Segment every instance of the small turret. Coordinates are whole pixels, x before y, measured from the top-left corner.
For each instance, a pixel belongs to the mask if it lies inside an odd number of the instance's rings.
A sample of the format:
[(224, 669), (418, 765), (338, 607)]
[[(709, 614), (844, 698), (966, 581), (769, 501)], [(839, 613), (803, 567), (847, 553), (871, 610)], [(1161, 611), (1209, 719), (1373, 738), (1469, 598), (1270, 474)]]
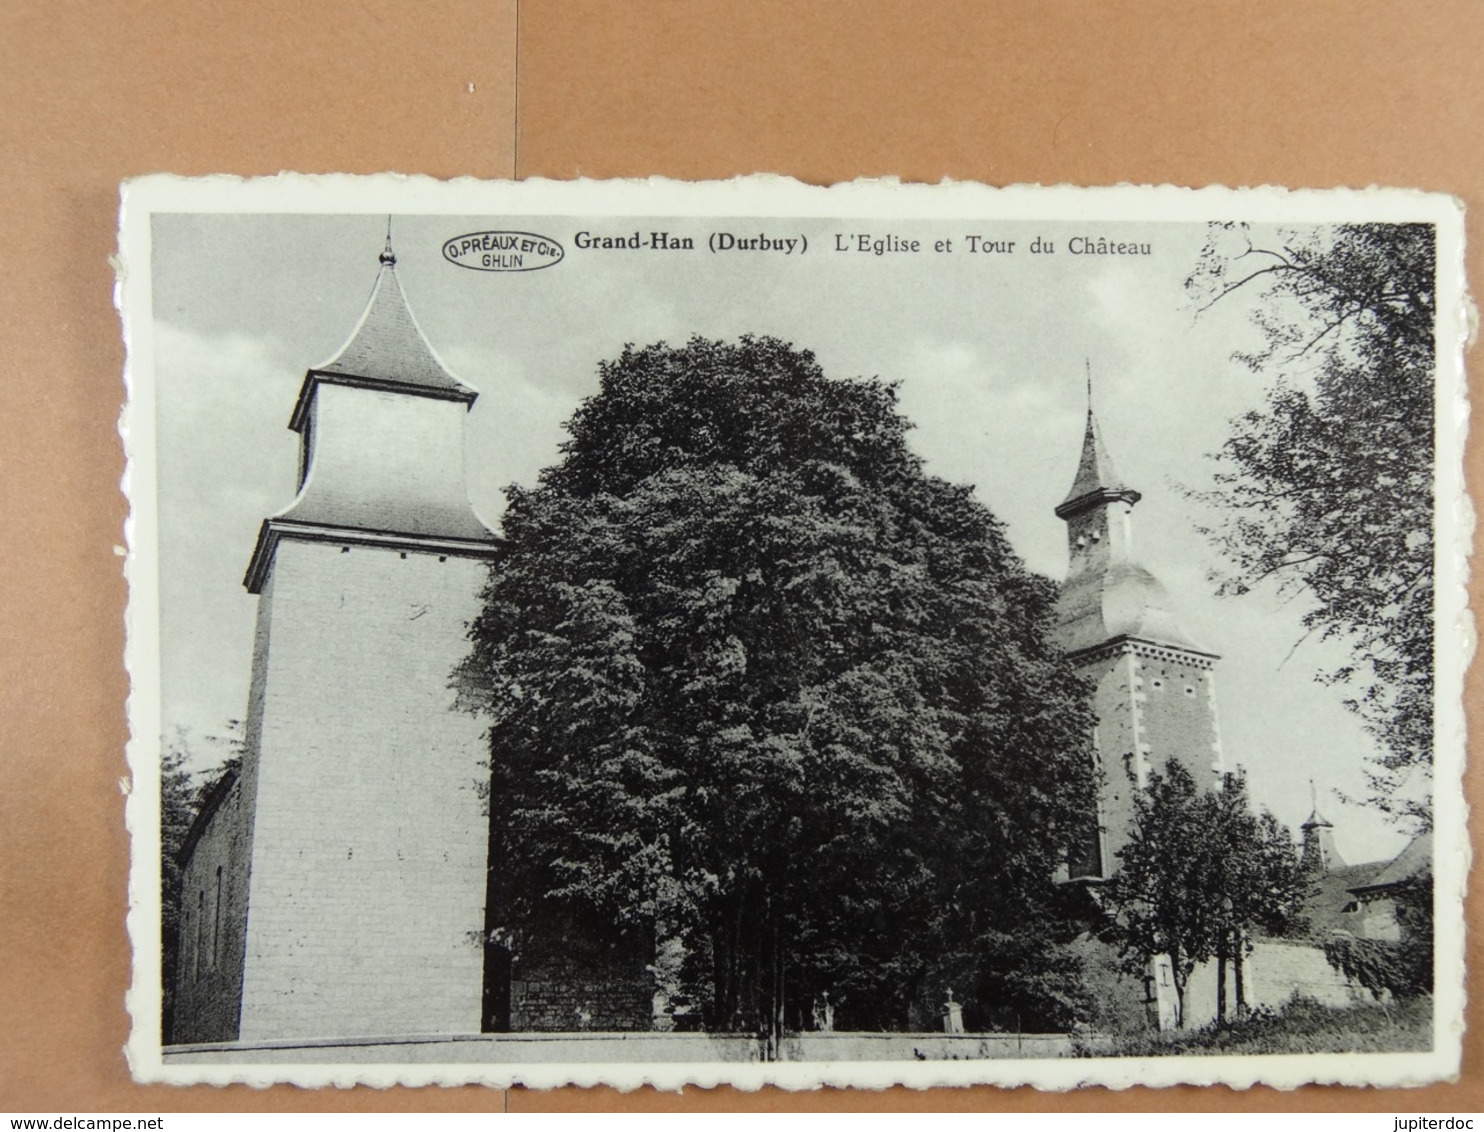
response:
[(1335, 849), (1332, 824), (1319, 813), (1314, 785), (1311, 779), (1311, 814), (1301, 827), (1302, 840), (1301, 861), (1304, 870), (1316, 873), (1329, 872), (1348, 864)]

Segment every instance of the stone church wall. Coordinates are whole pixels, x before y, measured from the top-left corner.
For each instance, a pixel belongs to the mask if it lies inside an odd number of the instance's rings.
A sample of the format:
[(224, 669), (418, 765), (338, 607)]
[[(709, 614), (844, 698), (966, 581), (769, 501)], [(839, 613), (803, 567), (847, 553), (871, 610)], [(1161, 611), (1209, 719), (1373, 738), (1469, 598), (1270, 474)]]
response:
[(1121, 652), (1112, 652), (1079, 666), (1082, 675), (1095, 683), (1093, 704), (1097, 719), (1096, 747), (1103, 783), (1099, 796), (1099, 814), (1103, 833), (1095, 857), (1079, 869), (1074, 865), (1074, 875), (1107, 876), (1117, 869), (1115, 852), (1127, 841), (1132, 811), (1131, 792), (1137, 724), (1129, 658)]
[(641, 1031), (652, 1029), (653, 981), (643, 969), (597, 968), (547, 961), (517, 970), (511, 984), (511, 1030), (516, 1032), (615, 1031)]
[(174, 1026), (167, 1040), (174, 1043), (229, 1041), (238, 1036), (248, 872), (249, 837), (240, 779), (233, 782), (201, 830), (181, 873), (181, 910)]
[(534, 910), (524, 926), (525, 940), (516, 958), (501, 950), (491, 951), (493, 962), (487, 969), (487, 1030), (515, 1032), (649, 1031), (655, 1027), (654, 941), (645, 932), (616, 932), (612, 924), (550, 906)]
[(1118, 948), (1087, 934), (1072, 944), (1072, 952), (1082, 961), (1084, 982), (1093, 999), (1094, 1013), (1090, 1021), (1092, 1031), (1113, 1034), (1136, 1034), (1156, 1028), (1154, 1008), (1148, 1003), (1149, 993), (1144, 980), (1121, 971)]
[(1214, 784), (1220, 759), (1213, 672), (1180, 652), (1144, 644), (1125, 644), (1082, 663), (1080, 672), (1095, 684), (1094, 707), (1098, 720), (1096, 745), (1104, 782), (1100, 797), (1100, 817), (1103, 829), (1098, 862), (1073, 863), (1073, 875), (1110, 875), (1117, 870), (1117, 854), (1131, 834), (1134, 815), (1133, 792), (1141, 761), (1146, 769), (1165, 773), (1171, 761), (1180, 761), (1202, 787)]
[(485, 567), (476, 561), (423, 552), (285, 539), (278, 547), (271, 583), (261, 595), (260, 617), (271, 626), (251, 705), (247, 775), (256, 793), (241, 1039), (478, 1032), (482, 960), (481, 933), (488, 837), (481, 790), (487, 778), (482, 721), (455, 710), (450, 676), (467, 651), (467, 626), (476, 614)]

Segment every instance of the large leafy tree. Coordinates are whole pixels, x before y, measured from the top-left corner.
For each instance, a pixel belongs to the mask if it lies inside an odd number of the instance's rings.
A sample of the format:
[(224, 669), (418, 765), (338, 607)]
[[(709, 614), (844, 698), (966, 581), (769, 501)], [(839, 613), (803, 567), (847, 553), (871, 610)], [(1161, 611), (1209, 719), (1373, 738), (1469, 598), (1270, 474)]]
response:
[(1060, 854), (1092, 811), (1089, 711), (1083, 686), (1051, 645), (1054, 587), (1018, 562), (999, 524), (968, 490), (925, 475), (889, 384), (828, 379), (810, 354), (771, 338), (632, 348), (601, 368), (601, 388), (570, 420), (562, 458), (532, 489), (510, 488), (503, 557), (493, 568), (466, 675), (491, 711), (495, 937), (519, 951), (553, 910), (660, 939), (668, 964), (712, 1028), (757, 1028), (777, 1035), (828, 991), (841, 1026), (898, 1026), (946, 955), (972, 954), (972, 977), (1034, 1017), (1055, 1015), (1076, 999), (1073, 975), (1047, 957), (1064, 931), (1052, 878)]
[(1216, 489), (1205, 496), (1227, 511), (1225, 521), (1210, 532), (1230, 565), (1223, 589), (1236, 594), (1268, 582), (1307, 601), (1304, 624), (1311, 633), (1346, 644), (1351, 660), (1324, 676), (1350, 690), (1348, 701), (1384, 748), (1371, 772), (1374, 800), (1386, 810), (1426, 821), (1432, 742), (1435, 230), (1427, 224), (1364, 224), (1288, 233), (1262, 243), (1241, 226), (1216, 224), (1188, 287), (1203, 305), (1248, 299), (1266, 345), (1241, 359), (1254, 370), (1277, 377), (1263, 406), (1238, 418), (1217, 457)]
[(1257, 931), (1270, 935), (1295, 934), (1305, 923), (1302, 908), (1311, 890), (1311, 881), (1304, 871), (1289, 830), (1268, 810), (1256, 811), (1252, 805), (1243, 773), (1226, 774), (1220, 789), (1208, 792), (1198, 802), (1207, 831), (1204, 887), (1214, 908), (1212, 948), (1218, 964), (1217, 1022), (1224, 1022), (1227, 1016), (1226, 971), (1230, 965), (1234, 974), (1235, 1009), (1239, 1017), (1245, 1013), (1245, 959), (1252, 951)]

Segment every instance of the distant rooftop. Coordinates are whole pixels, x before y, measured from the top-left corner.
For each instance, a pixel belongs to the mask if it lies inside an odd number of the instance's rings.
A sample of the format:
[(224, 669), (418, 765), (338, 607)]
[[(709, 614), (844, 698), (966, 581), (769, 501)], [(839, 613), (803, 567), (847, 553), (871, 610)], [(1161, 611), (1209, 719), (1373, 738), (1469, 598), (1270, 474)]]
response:
[(1362, 892), (1387, 888), (1417, 876), (1431, 874), (1433, 839), (1430, 830), (1415, 836), (1398, 855), (1367, 881), (1352, 886), (1352, 891)]

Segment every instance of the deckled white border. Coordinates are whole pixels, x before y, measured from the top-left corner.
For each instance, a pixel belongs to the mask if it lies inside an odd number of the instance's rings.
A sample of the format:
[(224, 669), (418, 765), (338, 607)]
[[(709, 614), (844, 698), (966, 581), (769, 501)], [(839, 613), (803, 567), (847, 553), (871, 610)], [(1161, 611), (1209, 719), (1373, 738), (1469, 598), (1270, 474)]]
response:
[[(460, 1084), (679, 1088), (684, 1085), (803, 1089), (828, 1085), (872, 1088), (983, 1084), (1061, 1089), (1079, 1086), (1214, 1084), (1289, 1088), (1308, 1083), (1408, 1087), (1457, 1077), (1461, 1063), (1464, 996), (1464, 897), (1470, 854), (1462, 785), (1464, 754), (1463, 678), (1476, 641), (1465, 589), (1474, 520), (1462, 473), (1469, 404), (1462, 360), (1474, 317), (1464, 286), (1462, 203), (1453, 197), (1403, 190), (1186, 189), (1172, 186), (1095, 188), (1020, 186), (999, 189), (962, 182), (930, 186), (868, 180), (822, 188), (771, 175), (695, 184), (666, 180), (480, 182), (385, 174), (375, 177), (282, 175), (260, 179), (144, 177), (123, 185), (115, 303), (123, 315), (128, 399), (118, 425), (128, 457), (122, 486), (132, 505), (125, 527), (129, 595), (125, 659), (130, 678), (126, 819), (134, 850), (130, 875), (128, 927), (137, 962), (126, 1002), (134, 1026), (125, 1051), (135, 1078), (143, 1082), (322, 1086)], [(1429, 1053), (913, 1062), (483, 1064), (164, 1064), (160, 1045), (159, 912), (159, 627), (150, 219), (154, 212), (507, 214), (585, 216), (681, 216), (1197, 222), (1223, 220), (1275, 223), (1424, 222), (1438, 226), (1438, 308), (1436, 508), (1435, 844), (1436, 970), (1434, 1049)]]

